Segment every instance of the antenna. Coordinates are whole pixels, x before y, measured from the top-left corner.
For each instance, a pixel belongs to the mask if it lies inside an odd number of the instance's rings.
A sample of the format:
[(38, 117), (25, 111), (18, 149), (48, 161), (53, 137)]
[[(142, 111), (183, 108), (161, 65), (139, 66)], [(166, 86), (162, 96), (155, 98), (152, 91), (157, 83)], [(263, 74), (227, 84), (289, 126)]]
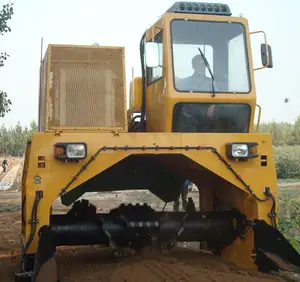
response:
[(43, 49), (43, 36), (41, 39), (41, 50), (40, 63), (42, 63)]
[(130, 93), (130, 103), (129, 107), (133, 107), (134, 103), (134, 89), (135, 91), (134, 86), (134, 67), (132, 67), (132, 93)]
[(43, 65), (43, 36), (41, 39), (41, 44), (40, 48), (41, 46), (40, 61), (40, 79), (39, 96), (38, 113), (38, 128), (40, 132), (41, 126), (40, 122), (41, 108), (40, 110), (41, 106), (41, 102), (42, 88), (42, 81)]

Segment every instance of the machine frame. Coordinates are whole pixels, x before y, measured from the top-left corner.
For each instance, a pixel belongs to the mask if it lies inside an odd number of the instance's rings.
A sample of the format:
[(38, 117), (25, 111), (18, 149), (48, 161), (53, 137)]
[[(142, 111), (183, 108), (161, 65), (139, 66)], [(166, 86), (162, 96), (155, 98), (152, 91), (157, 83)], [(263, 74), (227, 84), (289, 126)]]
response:
[[(33, 134), (32, 141), (28, 143), (26, 151), (22, 185), (22, 233), (24, 248), (22, 271), (32, 271), (36, 253), (34, 280), (38, 276), (42, 263), (51, 259), (58, 241), (53, 243), (54, 248), (50, 250), (50, 257), (43, 258), (47, 252), (41, 253), (45, 245), (43, 229), (50, 227), (55, 219), (51, 212), (53, 203), (59, 196), (66, 205), (70, 205), (85, 192), (136, 189), (148, 189), (167, 202), (175, 200), (181, 185), (187, 177), (200, 188), (201, 194), (200, 213), (221, 211), (223, 207), (215, 204), (217, 198), (229, 208), (237, 211), (244, 219), (238, 222), (231, 221), (236, 234), (232, 241), (218, 250), (223, 258), (239, 265), (249, 268), (272, 269), (277, 268), (267, 258), (266, 253), (273, 253), (300, 266), (299, 256), (287, 241), (278, 244), (277, 238), (284, 239), (277, 229), (277, 200), (278, 196), (275, 164), (273, 156), (271, 135), (254, 132), (255, 121), (256, 93), (248, 24), (246, 18), (227, 15), (180, 13), (173, 10), (166, 13), (145, 32), (140, 44), (142, 68), (142, 78), (136, 78), (131, 82), (130, 97), (130, 108), (127, 115), (124, 109), (124, 127), (95, 128), (87, 127), (51, 127), (48, 123), (48, 103), (50, 84), (50, 63), (46, 76), (42, 83), (46, 83), (46, 97), (40, 100), (39, 132)], [(213, 97), (210, 93), (178, 93), (174, 88), (171, 47), (170, 24), (173, 19), (187, 19), (220, 22), (228, 21), (242, 23), (245, 27), (251, 90), (248, 94), (219, 94)], [(172, 132), (173, 112), (174, 106), (180, 102), (217, 103), (248, 103), (252, 108), (248, 133), (196, 133)], [(145, 44), (151, 41), (162, 29), (164, 46), (163, 53), (163, 77), (147, 87), (146, 83)], [(59, 158), (60, 150), (55, 150), (63, 144), (86, 144), (85, 157), (78, 159), (71, 159), (64, 156)], [(232, 147), (235, 143), (249, 145), (247, 156), (238, 158), (232, 157)], [(273, 67), (269, 44), (265, 41), (262, 54), (263, 67)], [(141, 115), (140, 128), (135, 132), (131, 132), (132, 114), (138, 111)], [(179, 178), (164, 187), (152, 179), (166, 181), (172, 179), (176, 174)], [(122, 175), (123, 168), (133, 164), (132, 171)], [(111, 187), (107, 186), (104, 179), (112, 179)], [(83, 48), (103, 48), (94, 46), (72, 46)], [(47, 55), (50, 62), (52, 44)], [(166, 168), (164, 172), (157, 164), (163, 164)], [(116, 174), (109, 174), (109, 170), (115, 168)], [(138, 169), (143, 177), (138, 178), (136, 173)], [(89, 184), (92, 180), (98, 185), (93, 186)], [(124, 107), (126, 107), (126, 96), (124, 92)], [(153, 176), (149, 176), (150, 172), (149, 168), (153, 169)], [(283, 248), (276, 249), (274, 245), (279, 245)], [(123, 162), (124, 167), (117, 168)], [(46, 111), (41, 110), (44, 104)], [(124, 74), (123, 84), (126, 85)], [(122, 66), (125, 71), (123, 58)]]

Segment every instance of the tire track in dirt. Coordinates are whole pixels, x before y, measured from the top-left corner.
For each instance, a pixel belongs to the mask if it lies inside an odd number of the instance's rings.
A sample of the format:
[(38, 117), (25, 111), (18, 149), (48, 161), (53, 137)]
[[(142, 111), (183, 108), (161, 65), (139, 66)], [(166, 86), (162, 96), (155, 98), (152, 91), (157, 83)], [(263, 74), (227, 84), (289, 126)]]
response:
[(143, 266), (149, 271), (154, 274), (163, 281), (181, 281), (186, 282), (190, 281), (190, 275), (186, 274), (184, 269), (177, 264), (169, 264), (163, 263), (165, 262), (150, 260), (152, 261), (143, 261), (141, 265), (142, 266)]
[(291, 182), (287, 183), (278, 183), (278, 188), (282, 188), (293, 187), (298, 187), (300, 186), (300, 182)]

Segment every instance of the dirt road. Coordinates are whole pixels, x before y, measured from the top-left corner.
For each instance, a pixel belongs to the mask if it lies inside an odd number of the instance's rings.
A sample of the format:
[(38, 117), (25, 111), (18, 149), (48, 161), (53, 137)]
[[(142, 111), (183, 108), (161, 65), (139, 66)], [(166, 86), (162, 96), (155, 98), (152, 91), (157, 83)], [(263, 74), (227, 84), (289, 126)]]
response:
[(151, 252), (147, 249), (143, 255), (123, 260), (117, 261), (110, 257), (108, 253), (98, 248), (87, 247), (76, 251), (72, 250), (59, 254), (58, 262), (60, 266), (60, 274), (63, 281), (82, 281), (83, 278), (90, 281), (109, 281), (113, 282), (124, 281), (132, 281), (136, 282), (141, 281), (149, 282), (160, 281), (196, 281), (204, 282), (208, 281), (223, 282), (232, 281), (239, 282), (278, 281), (286, 281), (279, 277), (273, 277), (254, 272), (248, 272), (237, 268), (232, 265), (225, 263), (220, 259), (207, 254), (187, 249), (177, 249), (172, 256), (162, 256), (156, 251)]
[[(2, 166), (0, 166), (0, 191), (3, 190), (14, 189), (18, 189), (19, 187), (22, 172), (23, 160), (22, 158), (7, 158), (8, 166), (5, 173), (3, 171)], [(0, 158), (0, 163), (2, 163), (3, 158), (4, 157)]]
[[(168, 256), (163, 256), (156, 250), (147, 249), (141, 254), (137, 255), (117, 261), (108, 250), (97, 246), (71, 247), (60, 247), (57, 251), (57, 258), (60, 274), (61, 282), (91, 281), (114, 282), (124, 281), (129, 282), (134, 282), (143, 281), (147, 282), (174, 281), (197, 281), (204, 282), (208, 281), (223, 282), (227, 281), (238, 282), (281, 281), (298, 281), (294, 279), (286, 279), (277, 275), (267, 275), (254, 271), (250, 271), (244, 270), (222, 260), (218, 257), (203, 253), (198, 250), (192, 245), (188, 245), (181, 244), (174, 253)], [(20, 193), (8, 192), (0, 192), (0, 224), (1, 228), (0, 237), (0, 282), (13, 282), (14, 272), (18, 271), (19, 265), (20, 237), (21, 214), (20, 205)], [(106, 211), (114, 206), (118, 206), (120, 202), (127, 202), (141, 200), (151, 203), (155, 208), (161, 208), (163, 203), (150, 194), (143, 192), (128, 192), (109, 194), (104, 193), (98, 194), (96, 193), (85, 196), (93, 203), (100, 207), (100, 211)], [(56, 201), (54, 205), (55, 211), (59, 213), (68, 209)], [(197, 199), (197, 193), (191, 193), (193, 198)], [(172, 209), (171, 203), (167, 209)]]

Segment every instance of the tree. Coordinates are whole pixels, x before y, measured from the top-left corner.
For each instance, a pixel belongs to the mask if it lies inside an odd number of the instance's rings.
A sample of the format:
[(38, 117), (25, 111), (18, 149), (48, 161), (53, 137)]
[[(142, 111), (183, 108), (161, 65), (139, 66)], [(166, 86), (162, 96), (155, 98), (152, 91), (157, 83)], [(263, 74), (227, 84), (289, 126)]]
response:
[(18, 156), (18, 157), (22, 155), (24, 151), (25, 137), (24, 135), (22, 125), (21, 127), (20, 122), (16, 123), (18, 124), (12, 129), (11, 135), (12, 133), (13, 143), (14, 146), (12, 151), (14, 156)]
[(296, 120), (293, 127), (292, 133), (291, 136), (292, 134), (292, 139), (294, 144), (300, 145), (300, 117), (299, 115), (296, 119)]
[(32, 133), (37, 131), (38, 130), (38, 126), (35, 120), (32, 120), (30, 124), (30, 131), (31, 135)]
[[(8, 22), (11, 18), (14, 12), (13, 7), (13, 3), (9, 3), (4, 5), (3, 5), (2, 9), (0, 12), (0, 35), (4, 35), (6, 33), (11, 31), (11, 29), (8, 25)], [(8, 99), (7, 93), (1, 90), (0, 91), (0, 117), (4, 117), (6, 113), (10, 112), (10, 105), (12, 104), (10, 99)], [(6, 61), (9, 56), (6, 52), (0, 52), (0, 67), (4, 67), (4, 61)]]
[(38, 131), (38, 126), (35, 120), (33, 120), (30, 122), (30, 126), (26, 140), (27, 140), (26, 142), (31, 140), (32, 138), (33, 133), (37, 131)]

